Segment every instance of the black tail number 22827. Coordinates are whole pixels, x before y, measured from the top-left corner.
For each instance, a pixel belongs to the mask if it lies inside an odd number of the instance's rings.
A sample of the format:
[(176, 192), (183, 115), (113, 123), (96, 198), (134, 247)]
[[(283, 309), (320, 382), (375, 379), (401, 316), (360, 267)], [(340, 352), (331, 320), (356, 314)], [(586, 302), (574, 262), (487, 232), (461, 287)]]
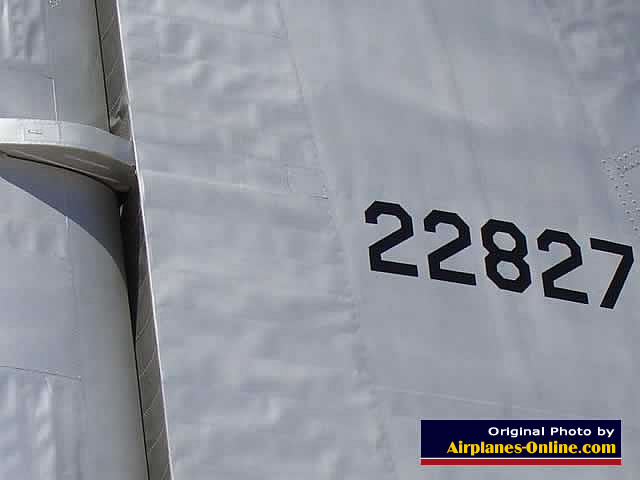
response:
[[(488, 252), (484, 259), (487, 277), (500, 289), (521, 293), (531, 285), (531, 271), (526, 259), (528, 252), (526, 237), (514, 223), (491, 219), (485, 223), (481, 229), (482, 244)], [(414, 235), (412, 218), (403, 207), (395, 203), (375, 201), (365, 210), (365, 222), (377, 225), (379, 216), (386, 215), (397, 218), (400, 224), (399, 228), (369, 247), (370, 269), (376, 271), (418, 277), (418, 265), (383, 259), (383, 254)], [(469, 226), (457, 213), (433, 209), (424, 219), (424, 231), (435, 233), (439, 224), (449, 224), (457, 230), (458, 236), (426, 256), (431, 279), (476, 286), (476, 277), (474, 273), (463, 272), (442, 268), (442, 263), (471, 245), (471, 234)], [(580, 247), (568, 233), (547, 228), (537, 239), (538, 250), (549, 252), (552, 244), (558, 244), (567, 247), (570, 255), (541, 274), (545, 297), (585, 304), (589, 303), (588, 293), (556, 286), (555, 281), (584, 264)], [(634, 260), (632, 247), (605, 240), (590, 238), (591, 249), (621, 256), (621, 261), (599, 306), (611, 309), (615, 307)], [(495, 236), (499, 232), (511, 237), (515, 245), (512, 249), (503, 249), (495, 243)], [(518, 272), (517, 278), (507, 278), (500, 273), (498, 266), (502, 262), (511, 264)]]

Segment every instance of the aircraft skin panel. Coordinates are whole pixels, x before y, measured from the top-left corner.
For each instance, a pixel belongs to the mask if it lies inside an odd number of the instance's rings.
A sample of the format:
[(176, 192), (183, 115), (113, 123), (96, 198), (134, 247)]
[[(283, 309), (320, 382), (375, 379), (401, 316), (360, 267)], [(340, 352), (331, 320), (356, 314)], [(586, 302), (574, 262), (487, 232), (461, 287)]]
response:
[(147, 478), (145, 451), (120, 227), (120, 201), (116, 189), (123, 195), (135, 181), (131, 141), (108, 134), (107, 111), (95, 3), (87, 0), (0, 0), (0, 195), (0, 258), (4, 269), (0, 284), (1, 313), (0, 325), (0, 479), (135, 480)]
[[(563, 43), (556, 41), (542, 5), (498, 2), (475, 5), (459, 2), (420, 2), (391, 13), (377, 3), (366, 10), (355, 1), (336, 11), (323, 2), (282, 2), (322, 158), (326, 159), (350, 258), (354, 266), (363, 336), (376, 353), (370, 357), (380, 380), (375, 391), (390, 416), (386, 419), (400, 479), (428, 475), (411, 463), (417, 430), (416, 418), (550, 418), (623, 416), (625, 427), (625, 452), (637, 449), (637, 397), (633, 353), (637, 331), (633, 282), (614, 312), (593, 311), (600, 299), (592, 298), (589, 310), (574, 311), (578, 305), (544, 299), (540, 283), (534, 282), (524, 295), (501, 292), (482, 273), (485, 250), (480, 241), (480, 227), (490, 218), (512, 220), (527, 235), (532, 256), (537, 235), (548, 227), (568, 231), (588, 249), (588, 237), (616, 237), (625, 244), (637, 241), (626, 211), (635, 204), (626, 187), (621, 200), (617, 196), (631, 175), (620, 180), (616, 158), (634, 147), (635, 138), (618, 133), (617, 148), (602, 140), (594, 124), (616, 136), (617, 119), (609, 125), (585, 107), (577, 84), (580, 78), (563, 63)], [(422, 218), (434, 208), (458, 212), (472, 227), (472, 246), (447, 262), (449, 269), (476, 272), (478, 287), (426, 283), (369, 271), (367, 247), (398, 226), (395, 218), (377, 228), (363, 222), (363, 211), (376, 199), (397, 202), (413, 215), (415, 231), (422, 231)], [(428, 275), (424, 256), (455, 234), (443, 226), (444, 233), (393, 248), (393, 260), (417, 263), (421, 276)], [(600, 275), (613, 265), (586, 250), (582, 274), (570, 274), (565, 282), (589, 292), (603, 292), (608, 280)], [(540, 271), (566, 257), (566, 251), (552, 251), (551, 257), (529, 260)], [(589, 472), (595, 478), (623, 478), (625, 472)], [(633, 455), (625, 458), (626, 476), (636, 468)], [(472, 474), (449, 471), (450, 479)], [(616, 171), (614, 180), (609, 180), (608, 169)], [(341, 65), (337, 72), (323, 65)]]
[[(171, 2), (119, 0), (132, 122), (150, 261), (159, 360), (165, 405), (170, 478), (379, 478), (633, 478), (640, 466), (633, 453), (640, 447), (636, 363), (638, 287), (634, 266), (613, 308), (600, 307), (620, 258), (597, 249), (600, 240), (638, 247), (633, 183), (636, 149), (637, 36), (630, 27), (636, 8), (629, 2), (516, 2), (408, 1), (390, 3), (379, 1), (203, 1)], [(419, 418), (621, 418), (624, 423), (624, 468), (563, 469), (426, 469), (418, 465)], [(470, 244), (443, 263), (447, 269), (473, 275), (475, 286), (431, 278), (426, 256), (456, 236), (452, 224), (429, 231), (422, 222), (433, 209), (456, 214), (469, 229)], [(405, 263), (404, 274), (372, 271), (369, 247), (399, 227), (398, 217), (384, 212), (368, 222), (365, 213), (375, 201), (401, 205), (414, 231), (381, 258)], [(543, 246), (545, 229), (567, 233), (576, 243), (583, 263), (556, 284), (575, 291), (572, 302), (547, 296), (540, 275), (569, 255), (567, 245)], [(492, 274), (486, 259), (513, 248), (514, 234), (487, 234), (491, 219), (514, 224), (527, 248), (526, 254), (499, 263)], [(529, 270), (530, 285), (515, 282)]]
[(138, 480), (146, 477), (145, 458), (126, 290), (119, 225), (119, 209), (115, 193), (106, 186), (75, 172), (10, 157), (3, 154), (0, 158), (0, 259), (5, 268), (0, 285), (0, 298), (2, 302), (0, 360), (0, 478), (39, 479), (109, 479)]
[(583, 104), (588, 118), (592, 124), (600, 143), (610, 156), (624, 152), (638, 144), (636, 127), (638, 106), (639, 74), (638, 70), (640, 52), (635, 25), (640, 14), (640, 7), (634, 2), (618, 2), (568, 3), (553, 0), (545, 3), (547, 17), (552, 26), (560, 53)]
[(3, 41), (0, 50), (0, 118), (19, 118), (68, 121), (103, 128), (107, 127), (104, 84), (96, 25), (95, 3), (84, 0), (23, 0), (1, 0), (0, 5)]
[[(341, 244), (331, 214), (324, 173), (319, 166), (286, 39), (273, 30), (280, 18), (275, 2), (227, 14), (233, 28), (195, 21), (174, 11), (164, 17), (152, 7), (140, 10), (134, 2), (120, 4), (133, 124), (139, 171), (144, 188), (144, 210), (149, 246), (159, 348), (173, 478), (207, 478), (216, 475), (245, 478), (317, 475), (319, 479), (332, 475), (380, 477), (391, 470), (383, 458), (370, 458), (380, 440), (381, 430), (357, 338), (357, 327)], [(144, 48), (151, 31), (160, 32), (160, 47)], [(183, 96), (186, 82), (192, 85), (193, 95)]]
[[(5, 265), (0, 370), (0, 478), (308, 479), (531, 478), (633, 479), (640, 470), (640, 425), (636, 346), (640, 339), (637, 259), (640, 230), (638, 118), (640, 61), (637, 1), (619, 1), (307, 0), (0, 0), (0, 257)], [(423, 418), (622, 418), (624, 468), (428, 468), (419, 466), (419, 420)]]

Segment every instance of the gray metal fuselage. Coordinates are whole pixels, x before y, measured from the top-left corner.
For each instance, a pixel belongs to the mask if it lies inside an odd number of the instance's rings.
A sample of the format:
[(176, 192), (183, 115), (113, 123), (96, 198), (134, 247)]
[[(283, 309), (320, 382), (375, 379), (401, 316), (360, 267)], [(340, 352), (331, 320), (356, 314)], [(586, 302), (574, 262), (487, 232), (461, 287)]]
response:
[[(618, 275), (622, 250), (637, 253), (640, 221), (638, 128), (640, 57), (637, 23), (640, 7), (631, 1), (306, 0), (103, 0), (97, 5), (100, 76), (87, 75), (81, 95), (67, 100), (59, 93), (83, 74), (45, 73), (23, 87), (25, 93), (41, 87), (37, 102), (0, 93), (0, 116), (85, 124), (119, 137), (85, 148), (96, 155), (130, 141), (135, 154), (136, 180), (126, 176), (127, 162), (114, 161), (108, 171), (122, 191), (130, 187), (121, 223), (127, 276), (144, 432), (122, 432), (141, 449), (143, 435), (149, 479), (390, 479), (437, 478), (634, 479), (640, 474), (640, 424), (636, 345), (640, 339), (637, 267)], [(624, 468), (537, 469), (425, 468), (418, 464), (420, 418), (623, 418)], [(49, 20), (81, 0), (34, 1)], [(3, 329), (31, 315), (18, 303)], [(86, 52), (68, 65), (92, 71)], [(16, 68), (5, 53), (0, 68)], [(55, 77), (52, 105), (47, 80)], [(98, 99), (84, 112), (87, 95)], [(74, 163), (65, 166), (97, 177)], [(7, 75), (15, 91), (22, 81)], [(552, 268), (570, 256), (562, 271)], [(10, 245), (11, 231), (0, 237)], [(130, 402), (138, 413), (137, 395)]]

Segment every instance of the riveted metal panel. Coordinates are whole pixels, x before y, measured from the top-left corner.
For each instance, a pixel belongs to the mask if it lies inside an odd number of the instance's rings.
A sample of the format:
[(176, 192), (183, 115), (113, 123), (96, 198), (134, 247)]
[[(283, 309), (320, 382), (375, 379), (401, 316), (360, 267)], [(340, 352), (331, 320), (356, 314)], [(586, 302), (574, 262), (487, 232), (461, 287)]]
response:
[[(591, 237), (639, 247), (629, 208), (635, 195), (618, 191), (631, 185), (637, 118), (632, 109), (637, 37), (622, 18), (635, 10), (629, 2), (542, 2), (386, 1), (191, 0), (184, 2), (119, 0), (130, 110), (142, 190), (141, 214), (146, 231), (156, 341), (146, 344), (157, 358), (165, 411), (169, 473), (173, 479), (236, 478), (575, 478), (634, 478), (639, 466), (635, 456), (625, 457), (624, 469), (543, 470), (422, 469), (417, 463), (419, 418), (623, 418), (625, 453), (640, 449), (637, 374), (637, 277), (634, 269), (614, 310), (598, 306), (616, 266), (615, 259), (589, 248)], [(521, 294), (498, 288), (487, 276), (481, 226), (491, 218), (517, 223), (528, 243), (533, 283)], [(471, 226), (471, 247), (448, 261), (447, 267), (476, 274), (476, 287), (430, 279), (426, 255), (445, 243), (452, 232), (424, 232), (423, 219), (433, 209), (457, 212)], [(563, 281), (590, 295), (588, 306), (545, 297), (540, 273), (564, 258), (564, 251), (541, 252), (535, 240), (547, 228), (570, 232), (582, 249), (585, 263)], [(378, 226), (365, 223), (365, 211), (375, 200), (401, 204), (413, 218), (413, 236), (384, 255), (416, 266), (419, 278), (371, 271), (368, 247), (398, 227), (393, 218), (381, 218)], [(597, 49), (585, 43), (595, 35)]]

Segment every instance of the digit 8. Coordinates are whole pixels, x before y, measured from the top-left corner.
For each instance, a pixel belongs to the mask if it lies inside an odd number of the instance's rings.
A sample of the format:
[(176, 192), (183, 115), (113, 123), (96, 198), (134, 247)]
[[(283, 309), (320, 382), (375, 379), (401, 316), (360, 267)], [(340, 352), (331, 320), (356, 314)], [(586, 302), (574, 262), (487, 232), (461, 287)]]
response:
[[(510, 222), (491, 219), (481, 228), (482, 240), (482, 244), (489, 253), (485, 258), (486, 272), (488, 277), (501, 289), (521, 293), (525, 291), (531, 284), (531, 275), (530, 268), (524, 259), (528, 253), (526, 238), (516, 225)], [(494, 235), (499, 232), (506, 233), (514, 239), (515, 245), (513, 249), (507, 250), (500, 248), (494, 241)], [(498, 270), (498, 264), (502, 262), (510, 263), (515, 266), (519, 273), (517, 278), (513, 279), (509, 279), (502, 276)]]

